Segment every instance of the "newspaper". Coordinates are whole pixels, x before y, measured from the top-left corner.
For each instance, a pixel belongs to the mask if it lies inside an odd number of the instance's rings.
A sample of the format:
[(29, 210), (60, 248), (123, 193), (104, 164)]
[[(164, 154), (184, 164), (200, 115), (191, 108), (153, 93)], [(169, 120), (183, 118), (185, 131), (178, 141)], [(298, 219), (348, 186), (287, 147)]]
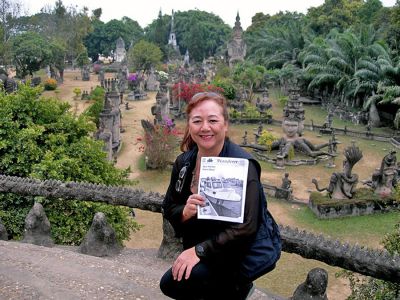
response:
[(246, 190), (248, 167), (249, 163), (247, 159), (222, 157), (202, 157), (201, 160), (199, 180), (198, 190), (200, 194), (204, 196), (206, 200), (205, 206), (199, 206), (197, 213), (198, 219), (208, 219), (219, 220), (238, 223), (243, 223)]

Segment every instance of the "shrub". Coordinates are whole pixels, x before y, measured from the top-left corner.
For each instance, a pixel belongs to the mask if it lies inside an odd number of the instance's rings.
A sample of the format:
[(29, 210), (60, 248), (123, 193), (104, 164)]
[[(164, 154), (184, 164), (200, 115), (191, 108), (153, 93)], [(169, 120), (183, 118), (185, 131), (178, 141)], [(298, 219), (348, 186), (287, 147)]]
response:
[(248, 102), (245, 102), (245, 114), (246, 118), (260, 118), (260, 114), (256, 106)]
[[(109, 185), (121, 185), (127, 183), (127, 171), (117, 169), (106, 160), (106, 155), (103, 150), (104, 143), (95, 140), (91, 137), (96, 127), (84, 116), (74, 117), (70, 110), (70, 104), (52, 99), (39, 98), (41, 88), (32, 88), (28, 86), (21, 85), (16, 93), (0, 95), (0, 113), (1, 125), (5, 130), (0, 130), (0, 146), (1, 150), (0, 173), (5, 175), (35, 178), (43, 180), (52, 179), (63, 181), (88, 182)], [(46, 199), (39, 197), (27, 197), (6, 193), (0, 193), (0, 216), (11, 238), (16, 239), (22, 236), (24, 228), (24, 219), (35, 201), (41, 202), (51, 223), (51, 232), (56, 243), (79, 244), (88, 228), (96, 212), (101, 211), (105, 213), (110, 223), (116, 231), (119, 241), (129, 238), (130, 230), (135, 228), (135, 223), (129, 217), (130, 208), (80, 201), (65, 201), (54, 199)]]
[(186, 103), (187, 102), (197, 93), (206, 91), (219, 93), (223, 95), (224, 91), (222, 88), (216, 86), (211, 84), (209, 85), (196, 84), (190, 83), (181, 82), (174, 84), (172, 88), (175, 100), (177, 98), (183, 99)]
[(236, 88), (232, 80), (223, 78), (220, 78), (222, 79), (212, 81), (212, 84), (223, 89), (223, 94), (225, 97), (226, 98), (231, 100), (235, 99), (236, 95)]
[(266, 130), (263, 130), (259, 138), (258, 137), (258, 142), (261, 146), (262, 145), (266, 146), (267, 150), (270, 151), (271, 151), (271, 147), (273, 142), (279, 139), (272, 133)]
[(56, 80), (52, 78), (49, 78), (45, 80), (44, 85), (44, 89), (47, 90), (55, 90), (57, 87), (57, 82)]
[(90, 99), (94, 100), (94, 103), (82, 114), (88, 117), (95, 123), (98, 128), (99, 124), (99, 116), (104, 107), (104, 97), (105, 93), (104, 88), (98, 86), (91, 92), (90, 97)]
[[(178, 140), (178, 136), (179, 132), (175, 128), (171, 129), (168, 125), (153, 125), (153, 130), (145, 132), (145, 149), (144, 151), (146, 159), (146, 166), (152, 169), (164, 169), (167, 165), (171, 163), (174, 156), (175, 156), (174, 151), (176, 147)], [(147, 121), (149, 125), (152, 122)]]
[(81, 90), (81, 89), (76, 87), (76, 88), (73, 89), (73, 93), (74, 93), (76, 98), (80, 98), (78, 97), (80, 96), (82, 91)]

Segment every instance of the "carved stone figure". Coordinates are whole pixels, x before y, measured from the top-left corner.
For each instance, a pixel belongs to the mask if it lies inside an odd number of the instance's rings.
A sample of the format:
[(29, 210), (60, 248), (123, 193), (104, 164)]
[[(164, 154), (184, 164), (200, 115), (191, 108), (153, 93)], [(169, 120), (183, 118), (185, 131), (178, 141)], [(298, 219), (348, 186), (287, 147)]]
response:
[(273, 150), (281, 149), (280, 153), (283, 157), (287, 158), (291, 147), (293, 147), (295, 152), (300, 152), (308, 156), (312, 157), (316, 157), (324, 155), (332, 156), (333, 154), (323, 151), (321, 151), (322, 148), (327, 147), (330, 143), (325, 143), (318, 145), (314, 145), (309, 141), (303, 137), (299, 137), (298, 130), (299, 132), (299, 121), (293, 120), (285, 119), (282, 124), (283, 130), (286, 136), (277, 141), (273, 142), (271, 148)]
[(397, 183), (397, 164), (396, 151), (393, 150), (383, 158), (381, 164), (380, 168), (375, 171), (372, 175), (372, 179), (363, 183), (373, 188), (375, 194), (382, 196), (387, 196), (391, 195), (394, 187)]
[(229, 60), (229, 66), (233, 66), (234, 63), (240, 61), (244, 61), (244, 57), (246, 56), (246, 51), (247, 47), (242, 37), (243, 30), (241, 26), (240, 20), (239, 13), (237, 13), (235, 25), (233, 29), (233, 37), (228, 43), (228, 49), (227, 49)]
[(296, 289), (291, 300), (328, 300), (326, 293), (326, 290), (328, 282), (328, 275), (327, 271), (321, 268), (314, 268), (308, 273), (306, 281), (299, 285)]
[(291, 191), (292, 190), (291, 185), (292, 182), (291, 181), (289, 178), (289, 173), (285, 173), (283, 178), (282, 179), (282, 183), (281, 188), (284, 189)]
[(51, 237), (51, 232), (50, 230), (51, 226), (49, 221), (46, 215), (42, 205), (39, 203), (35, 203), (25, 219), (24, 236), (22, 242), (27, 243), (33, 244), (41, 246), (52, 247), (54, 243)]
[(319, 188), (317, 179), (313, 178), (312, 181), (315, 185), (317, 190), (321, 192), (326, 190), (330, 198), (337, 199), (351, 199), (355, 192), (356, 186), (358, 182), (358, 174), (352, 174), (352, 169), (355, 164), (363, 157), (361, 150), (353, 144), (345, 149), (344, 154), (345, 158), (343, 162), (343, 172), (336, 172), (331, 175), (329, 186), (325, 188)]
[(108, 224), (105, 215), (101, 212), (97, 212), (94, 217), (92, 224), (90, 228), (79, 247), (79, 252), (86, 254), (99, 257), (112, 256), (120, 253), (122, 249), (121, 245), (118, 243), (114, 229)]

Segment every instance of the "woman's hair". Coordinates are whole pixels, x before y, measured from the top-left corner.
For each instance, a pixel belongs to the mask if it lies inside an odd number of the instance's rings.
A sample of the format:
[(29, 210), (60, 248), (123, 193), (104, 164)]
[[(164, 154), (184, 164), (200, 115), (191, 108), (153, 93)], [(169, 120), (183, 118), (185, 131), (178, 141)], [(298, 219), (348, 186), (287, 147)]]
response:
[(188, 103), (186, 109), (186, 121), (187, 121), (184, 135), (180, 147), (181, 151), (185, 151), (193, 149), (196, 144), (192, 139), (189, 132), (189, 122), (190, 114), (195, 107), (201, 103), (207, 100), (211, 100), (218, 104), (222, 109), (222, 113), (226, 123), (229, 121), (229, 116), (226, 99), (221, 95), (217, 93), (213, 92), (201, 92), (194, 95)]

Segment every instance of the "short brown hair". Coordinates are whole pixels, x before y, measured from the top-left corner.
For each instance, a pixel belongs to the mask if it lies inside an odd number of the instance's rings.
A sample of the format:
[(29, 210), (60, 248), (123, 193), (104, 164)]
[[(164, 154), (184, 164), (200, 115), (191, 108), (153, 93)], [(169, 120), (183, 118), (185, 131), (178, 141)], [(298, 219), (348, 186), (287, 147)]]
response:
[(211, 100), (218, 104), (222, 109), (222, 113), (225, 121), (228, 122), (229, 120), (229, 115), (227, 106), (227, 102), (224, 96), (220, 94), (213, 92), (201, 92), (194, 95), (188, 103), (186, 109), (186, 120), (187, 122), (185, 130), (183, 139), (180, 146), (181, 151), (187, 151), (191, 149), (195, 146), (195, 142), (192, 139), (189, 132), (189, 126), (188, 126), (190, 114), (195, 107), (199, 104), (207, 100)]

